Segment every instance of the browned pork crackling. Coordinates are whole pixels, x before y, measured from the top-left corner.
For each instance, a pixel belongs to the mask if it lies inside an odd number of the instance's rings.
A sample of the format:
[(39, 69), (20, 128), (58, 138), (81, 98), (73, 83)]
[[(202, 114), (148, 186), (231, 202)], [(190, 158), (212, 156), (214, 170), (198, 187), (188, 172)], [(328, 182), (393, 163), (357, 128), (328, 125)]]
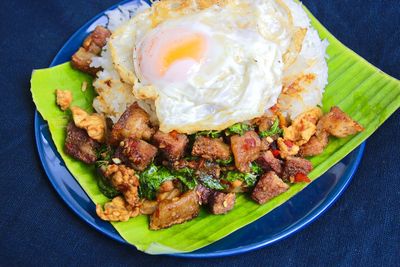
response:
[[(247, 192), (256, 203), (262, 204), (287, 191), (292, 183), (303, 182), (312, 169), (312, 163), (304, 156), (321, 154), (328, 143), (328, 135), (340, 135), (351, 134), (361, 130), (360, 125), (352, 120), (335, 106), (331, 112), (314, 121), (315, 131), (306, 143), (298, 143), (300, 150), (294, 155), (282, 157), (279, 142), (283, 143), (286, 149), (292, 149), (297, 143), (286, 139), (282, 131), (265, 137), (263, 133), (270, 130), (274, 123), (259, 124), (260, 120), (246, 126), (247, 130), (231, 135), (222, 131), (214, 136), (201, 134), (188, 135), (176, 132), (163, 133), (151, 125), (148, 114), (136, 104), (132, 104), (115, 124), (111, 125), (109, 135), (102, 144), (90, 138), (85, 130), (75, 126), (73, 122), (68, 123), (65, 151), (74, 158), (88, 164), (102, 163), (101, 170), (103, 176), (119, 194), (103, 207), (97, 206), (97, 212), (102, 220), (124, 221), (142, 214), (150, 216), (150, 229), (157, 230), (190, 220), (197, 216), (202, 205), (212, 214), (225, 214), (234, 208), (237, 192)], [(263, 150), (262, 139), (266, 143)], [(148, 189), (153, 195), (145, 193)], [(277, 120), (278, 115), (271, 118)]]

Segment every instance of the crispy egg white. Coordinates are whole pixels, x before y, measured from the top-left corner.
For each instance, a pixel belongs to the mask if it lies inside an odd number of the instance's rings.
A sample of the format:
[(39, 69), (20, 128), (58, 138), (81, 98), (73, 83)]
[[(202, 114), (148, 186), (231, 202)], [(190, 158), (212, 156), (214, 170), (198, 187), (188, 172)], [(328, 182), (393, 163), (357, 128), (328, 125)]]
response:
[(139, 31), (143, 31), (148, 32), (151, 28), (151, 23), (148, 19), (148, 9), (144, 12), (139, 13), (127, 22), (123, 24), (114, 31), (108, 43), (111, 54), (114, 67), (118, 72), (123, 82), (133, 85), (137, 78), (134, 71), (134, 64), (132, 55), (135, 42), (138, 35), (140, 36), (141, 32)]

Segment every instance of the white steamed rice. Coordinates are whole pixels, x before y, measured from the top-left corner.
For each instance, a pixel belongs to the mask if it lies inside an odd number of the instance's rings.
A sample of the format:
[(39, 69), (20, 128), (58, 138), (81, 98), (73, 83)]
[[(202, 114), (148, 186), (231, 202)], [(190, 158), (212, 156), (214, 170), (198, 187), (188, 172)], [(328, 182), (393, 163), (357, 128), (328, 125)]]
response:
[(278, 100), (283, 113), (293, 119), (294, 118), (303, 112), (322, 104), (322, 97), (324, 89), (328, 82), (328, 67), (326, 61), (326, 49), (329, 44), (327, 40), (321, 40), (316, 30), (311, 27), (310, 20), (300, 4), (296, 3), (292, 0), (284, 0), (285, 4), (288, 6), (292, 13), (294, 25), (303, 28), (307, 28), (307, 32), (303, 42), (302, 50), (296, 60), (284, 73), (284, 80), (288, 81), (292, 81), (297, 77), (307, 74), (314, 74), (316, 78), (311, 84), (303, 85), (303, 89), (300, 93), (293, 95), (281, 95)]
[[(96, 67), (101, 67), (103, 70), (97, 73), (98, 78), (94, 81), (93, 85), (98, 95), (93, 102), (94, 109), (99, 113), (105, 114), (108, 117), (115, 123), (126, 109), (130, 105), (135, 101), (150, 114), (153, 122), (157, 122), (154, 105), (153, 105), (144, 101), (138, 101), (133, 95), (131, 86), (122, 82), (120, 76), (113, 66), (111, 54), (107, 44), (103, 49), (101, 56), (93, 58), (91, 66)], [(108, 20), (105, 26), (111, 31), (113, 31), (137, 13), (149, 7), (146, 2), (140, 2), (140, 4), (135, 3), (128, 3), (106, 13)]]

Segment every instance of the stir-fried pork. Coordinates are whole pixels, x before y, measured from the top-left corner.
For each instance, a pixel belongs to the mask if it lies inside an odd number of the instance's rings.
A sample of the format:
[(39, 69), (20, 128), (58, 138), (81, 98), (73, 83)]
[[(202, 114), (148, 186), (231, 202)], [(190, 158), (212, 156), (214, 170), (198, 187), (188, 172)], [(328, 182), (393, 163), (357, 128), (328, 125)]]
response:
[(264, 204), (265, 203), (271, 199), (281, 194), (289, 189), (289, 186), (280, 179), (275, 172), (271, 171), (267, 173), (266, 173), (260, 178), (255, 187), (253, 191), (251, 196), (253, 200), (260, 204)]
[(200, 209), (198, 198), (198, 196), (195, 191), (192, 190), (185, 193), (181, 196), (175, 198), (171, 200), (168, 199), (160, 201), (155, 211), (150, 218), (150, 229), (157, 230), (169, 227), (175, 224), (179, 224), (192, 219), (198, 216)]
[(172, 133), (164, 133), (158, 130), (153, 137), (153, 142), (160, 150), (167, 159), (171, 161), (175, 161), (181, 159), (184, 155), (189, 140), (187, 136), (183, 134), (179, 134), (174, 132)]
[(257, 162), (264, 171), (272, 171), (276, 172), (279, 176), (282, 172), (282, 161), (274, 157), (274, 156), (271, 151), (265, 151), (267, 152), (263, 152), (257, 160)]
[(121, 142), (120, 146), (123, 147), (122, 153), (126, 156), (132, 166), (135, 170), (142, 171), (152, 162), (157, 153), (157, 148), (146, 142), (138, 139), (129, 138)]
[(324, 130), (322, 133), (314, 136), (305, 144), (300, 147), (299, 155), (303, 157), (305, 157), (314, 156), (322, 153), (327, 145), (328, 145), (329, 140), (328, 135), (330, 135), (326, 132)]
[(229, 211), (234, 208), (235, 201), (236, 197), (235, 193), (225, 193), (216, 191), (209, 195), (208, 203), (210, 210), (212, 214), (225, 214)]
[(258, 158), (261, 150), (261, 141), (257, 133), (253, 131), (247, 131), (243, 136), (235, 135), (231, 137), (231, 147), (234, 157), (235, 161), (235, 165), (239, 171), (244, 172), (250, 172), (250, 163)]
[(208, 204), (209, 198), (210, 196), (213, 192), (214, 191), (210, 189), (200, 184), (199, 184), (196, 189), (196, 192), (198, 196), (199, 200), (199, 204), (202, 205)]
[(285, 181), (289, 181), (298, 174), (302, 174), (307, 175), (313, 168), (311, 162), (303, 158), (297, 157), (289, 157), (285, 160), (282, 178)]
[(300, 147), (295, 144), (291, 141), (287, 140), (285, 140), (282, 138), (278, 138), (277, 142), (280, 153), (281, 158), (285, 159), (286, 158), (290, 156), (294, 156), (298, 154)]
[(66, 153), (79, 160), (85, 163), (90, 164), (95, 163), (97, 159), (96, 151), (101, 145), (89, 137), (86, 131), (75, 126), (73, 122), (70, 122), (67, 127), (67, 135), (64, 146)]
[(212, 160), (228, 160), (230, 159), (231, 155), (230, 149), (228, 145), (224, 143), (222, 139), (214, 139), (202, 136), (199, 136), (196, 140), (193, 146), (192, 153), (192, 155), (197, 156), (199, 156), (205, 159)]
[(99, 55), (102, 49), (106, 44), (107, 40), (111, 35), (110, 31), (104, 27), (98, 25), (93, 32), (86, 38), (82, 45), (76, 53), (72, 56), (71, 63), (73, 67), (79, 70), (90, 74), (94, 76), (100, 70), (97, 68), (91, 67), (92, 59), (94, 56)]
[(364, 130), (362, 126), (345, 113), (338, 107), (332, 107), (329, 113), (326, 114), (320, 119), (319, 123), (321, 123), (321, 127), (330, 134), (336, 137), (343, 138), (355, 134)]
[(112, 127), (111, 138), (110, 143), (117, 144), (126, 138), (133, 138), (146, 140), (150, 140), (155, 131), (150, 126), (150, 121), (149, 116), (143, 109), (139, 107), (137, 103), (134, 103), (126, 109), (116, 124)]

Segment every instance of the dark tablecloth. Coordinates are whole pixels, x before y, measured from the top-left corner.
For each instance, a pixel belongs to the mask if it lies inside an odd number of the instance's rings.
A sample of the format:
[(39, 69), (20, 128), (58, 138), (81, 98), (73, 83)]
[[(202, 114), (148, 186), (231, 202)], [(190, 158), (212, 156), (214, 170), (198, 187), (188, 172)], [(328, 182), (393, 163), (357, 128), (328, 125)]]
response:
[[(33, 116), (35, 108), (31, 99), (29, 82), (32, 69), (46, 67), (63, 44), (74, 31), (93, 16), (116, 2), (112, 0), (93, 1), (61, 0), (45, 0), (41, 1), (20, 0), (16, 1), (1, 1), (0, 6), (0, 91), (0, 235), (0, 266), (24, 266), (123, 265), (143, 266), (162, 265), (204, 265), (290, 266), (399, 266), (400, 250), (400, 174), (400, 152), (398, 144), (400, 112), (396, 112), (368, 141), (360, 167), (348, 189), (336, 204), (325, 214), (305, 229), (290, 237), (271, 246), (242, 255), (217, 259), (188, 260), (164, 256), (150, 256), (137, 251), (133, 248), (116, 242), (99, 233), (78, 218), (66, 205), (51, 186), (41, 166), (34, 142)], [(396, 0), (331, 0), (319, 1), (305, 0), (304, 3), (313, 13), (336, 37), (370, 62), (395, 77), (400, 78), (400, 2)]]

